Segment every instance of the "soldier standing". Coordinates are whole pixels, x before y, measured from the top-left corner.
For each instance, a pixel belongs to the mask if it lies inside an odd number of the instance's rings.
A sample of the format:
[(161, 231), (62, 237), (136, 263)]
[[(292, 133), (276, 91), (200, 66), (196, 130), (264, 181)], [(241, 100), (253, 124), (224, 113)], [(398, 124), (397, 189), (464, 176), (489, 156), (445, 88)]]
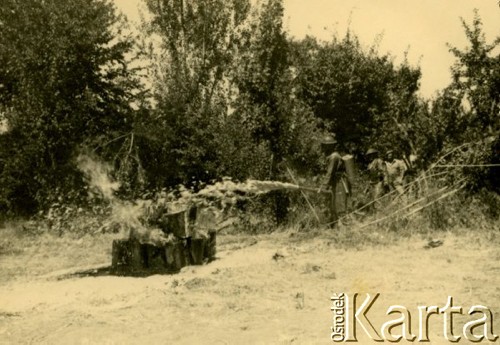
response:
[(337, 142), (333, 136), (327, 135), (321, 143), (322, 150), (326, 157), (327, 167), (327, 171), (322, 185), (319, 190), (320, 193), (323, 190), (331, 191), (327, 195), (328, 222), (333, 227), (338, 220), (338, 215), (336, 207), (336, 192), (338, 183), (342, 180), (345, 170), (344, 163), (341, 156), (337, 150)]
[(391, 191), (395, 189), (400, 195), (404, 194), (404, 178), (406, 167), (405, 163), (401, 160), (395, 158), (391, 149), (386, 154), (387, 159), (386, 164), (386, 173), (385, 182), (389, 187)]
[[(366, 152), (366, 156), (370, 161), (368, 168), (370, 183), (370, 190), (372, 199), (372, 203), (384, 194), (385, 185), (384, 187), (384, 178), (386, 175), (386, 166), (383, 160), (379, 157), (379, 153), (375, 148), (371, 148)], [(374, 209), (375, 205), (373, 204), (372, 208)]]

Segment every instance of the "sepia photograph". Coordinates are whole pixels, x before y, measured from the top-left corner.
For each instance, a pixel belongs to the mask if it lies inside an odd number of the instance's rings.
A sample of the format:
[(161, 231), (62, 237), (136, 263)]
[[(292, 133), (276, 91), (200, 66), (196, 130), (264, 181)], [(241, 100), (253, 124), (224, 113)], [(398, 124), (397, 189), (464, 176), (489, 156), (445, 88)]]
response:
[(0, 0), (0, 344), (276, 344), (280, 345), (354, 343), (500, 344), (500, 0)]

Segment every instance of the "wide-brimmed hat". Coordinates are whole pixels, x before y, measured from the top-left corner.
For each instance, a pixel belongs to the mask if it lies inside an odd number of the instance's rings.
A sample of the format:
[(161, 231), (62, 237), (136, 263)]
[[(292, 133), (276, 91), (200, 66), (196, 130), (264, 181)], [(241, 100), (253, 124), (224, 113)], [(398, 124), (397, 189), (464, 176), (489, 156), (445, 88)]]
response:
[(322, 139), (321, 144), (324, 145), (332, 145), (337, 144), (337, 140), (331, 135), (327, 135)]
[(366, 155), (369, 155), (374, 154), (379, 152), (379, 151), (373, 148), (369, 148), (367, 152), (366, 151)]

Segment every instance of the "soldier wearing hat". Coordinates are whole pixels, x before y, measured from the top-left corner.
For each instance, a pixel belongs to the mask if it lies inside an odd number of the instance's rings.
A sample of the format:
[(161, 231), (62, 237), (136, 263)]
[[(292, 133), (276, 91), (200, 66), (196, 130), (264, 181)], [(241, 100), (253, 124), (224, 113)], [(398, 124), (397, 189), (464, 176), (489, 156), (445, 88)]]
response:
[(341, 156), (337, 150), (337, 141), (333, 136), (329, 135), (323, 138), (321, 144), (322, 150), (326, 157), (327, 165), (327, 171), (322, 185), (319, 191), (326, 190), (330, 191), (327, 197), (328, 221), (333, 227), (338, 220), (338, 215), (336, 207), (336, 194), (337, 186), (343, 177), (345, 170), (344, 163)]
[(404, 193), (404, 189), (403, 185), (405, 172), (407, 168), (403, 160), (397, 159), (395, 158), (393, 149), (386, 152), (386, 160), (385, 164), (386, 168), (385, 180), (384, 181), (391, 191), (396, 190), (400, 195)]
[[(384, 179), (387, 173), (386, 170), (386, 165), (383, 160), (379, 156), (379, 151), (373, 148), (369, 148), (365, 155), (370, 162), (367, 168), (369, 173), (370, 187), (371, 194), (372, 200), (376, 200), (381, 197), (384, 193), (385, 186), (384, 185)], [(376, 208), (374, 204), (372, 208)]]

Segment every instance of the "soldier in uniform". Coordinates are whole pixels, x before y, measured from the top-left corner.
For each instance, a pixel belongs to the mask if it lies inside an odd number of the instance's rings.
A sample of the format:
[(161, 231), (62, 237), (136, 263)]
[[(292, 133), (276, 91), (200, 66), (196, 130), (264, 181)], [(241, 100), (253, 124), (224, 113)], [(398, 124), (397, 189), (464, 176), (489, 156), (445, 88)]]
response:
[[(386, 175), (386, 166), (383, 160), (379, 157), (379, 153), (375, 148), (371, 148), (366, 152), (366, 156), (370, 162), (367, 169), (368, 169), (370, 182), (370, 191), (373, 202), (383, 195), (385, 190), (384, 179)], [(375, 209), (375, 204), (373, 204), (372, 209)]]
[(392, 150), (390, 150), (386, 153), (387, 161), (385, 162), (386, 166), (385, 184), (389, 187), (391, 191), (395, 189), (401, 196), (404, 192), (404, 178), (405, 172), (407, 168), (403, 160), (397, 159), (395, 158)]
[(338, 220), (338, 215), (336, 207), (336, 195), (337, 186), (342, 180), (345, 170), (343, 159), (337, 150), (337, 142), (333, 136), (327, 135), (321, 143), (322, 150), (326, 157), (327, 171), (319, 191), (326, 190), (331, 192), (327, 194), (328, 221), (331, 226), (334, 226)]

